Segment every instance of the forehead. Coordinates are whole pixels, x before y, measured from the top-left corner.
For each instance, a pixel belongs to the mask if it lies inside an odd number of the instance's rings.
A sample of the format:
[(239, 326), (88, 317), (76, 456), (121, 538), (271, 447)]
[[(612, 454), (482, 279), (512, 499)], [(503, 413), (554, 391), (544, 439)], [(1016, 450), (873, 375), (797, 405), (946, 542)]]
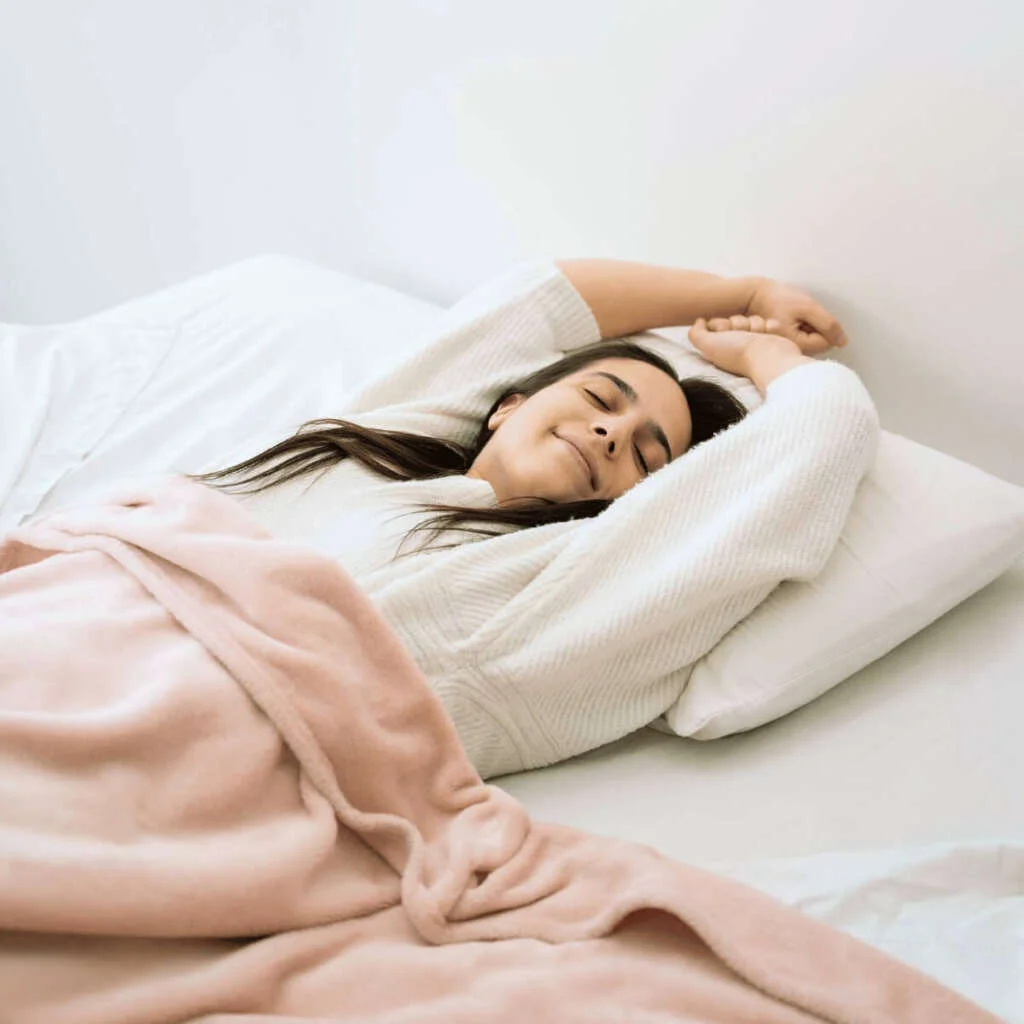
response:
[[(674, 455), (678, 456), (688, 447), (692, 431), (690, 412), (684, 395), (677, 382), (657, 367), (640, 360), (613, 357), (592, 362), (572, 375), (576, 380), (604, 372), (619, 377), (637, 392), (636, 408), (645, 416), (655, 420), (667, 434)], [(617, 387), (606, 377), (597, 377), (610, 388)]]

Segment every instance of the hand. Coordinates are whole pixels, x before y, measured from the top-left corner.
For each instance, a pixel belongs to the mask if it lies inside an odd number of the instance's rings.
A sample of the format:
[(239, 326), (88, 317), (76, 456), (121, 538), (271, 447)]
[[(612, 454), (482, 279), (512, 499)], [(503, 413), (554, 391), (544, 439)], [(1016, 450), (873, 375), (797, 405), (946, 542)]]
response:
[(766, 396), (768, 387), (772, 381), (803, 363), (812, 362), (812, 356), (820, 346), (802, 331), (798, 342), (777, 332), (780, 326), (777, 320), (756, 316), (750, 317), (734, 316), (725, 321), (727, 329), (711, 330), (702, 318), (689, 331), (689, 338), (699, 352), (719, 368), (736, 375), (750, 378), (762, 396)]
[[(783, 349), (807, 353), (797, 342), (779, 333), (781, 325), (774, 319), (766, 320), (759, 316), (748, 317), (734, 316), (730, 318), (717, 318), (708, 323), (702, 317), (691, 327), (688, 336), (690, 341), (703, 356), (720, 369), (738, 376), (748, 376), (747, 352), (753, 344), (770, 345), (774, 343)], [(805, 337), (803, 342), (813, 347)]]
[[(778, 333), (795, 341), (806, 355), (820, 355), (831, 347), (842, 347), (848, 342), (845, 332), (833, 316), (805, 292), (793, 286), (765, 278), (756, 289), (747, 306), (747, 316), (779, 321)], [(729, 329), (728, 320), (715, 319), (708, 325), (713, 329)]]

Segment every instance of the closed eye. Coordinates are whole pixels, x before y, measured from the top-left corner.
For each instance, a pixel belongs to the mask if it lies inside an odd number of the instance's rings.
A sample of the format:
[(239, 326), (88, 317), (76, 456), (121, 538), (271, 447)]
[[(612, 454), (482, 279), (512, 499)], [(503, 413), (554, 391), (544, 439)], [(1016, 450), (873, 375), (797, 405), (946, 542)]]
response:
[[(650, 471), (646, 462), (639, 448), (634, 445), (634, 450), (639, 461), (645, 476), (650, 476)], [(584, 388), (585, 393), (589, 395), (604, 409), (610, 411), (610, 406), (596, 393), (589, 389)]]

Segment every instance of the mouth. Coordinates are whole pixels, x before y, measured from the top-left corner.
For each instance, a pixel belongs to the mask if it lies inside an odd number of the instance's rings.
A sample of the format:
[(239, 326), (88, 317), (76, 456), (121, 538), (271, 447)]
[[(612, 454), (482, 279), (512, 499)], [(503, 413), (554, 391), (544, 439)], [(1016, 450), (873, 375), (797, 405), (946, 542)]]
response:
[(560, 436), (556, 432), (555, 436), (565, 444), (567, 448), (574, 456), (581, 469), (588, 481), (592, 490), (596, 490), (594, 475), (590, 462), (586, 455), (581, 451), (579, 447), (569, 440)]

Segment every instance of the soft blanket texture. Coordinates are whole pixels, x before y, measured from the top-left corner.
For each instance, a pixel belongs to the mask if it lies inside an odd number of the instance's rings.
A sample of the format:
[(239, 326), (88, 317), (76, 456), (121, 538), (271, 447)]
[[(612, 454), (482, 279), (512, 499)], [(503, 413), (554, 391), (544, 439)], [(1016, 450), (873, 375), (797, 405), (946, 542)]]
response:
[(228, 498), (182, 479), (137, 486), (96, 505), (61, 512), (8, 534), (0, 548), (0, 813), (0, 1015), (19, 1024), (209, 1021), (460, 1022), (498, 1021), (879, 1022), (973, 1024), (996, 1019), (918, 972), (749, 888), (669, 860), (650, 848), (532, 821), (515, 799), (481, 781), (421, 671), (365, 594), (338, 565), (312, 551), (270, 537)]

